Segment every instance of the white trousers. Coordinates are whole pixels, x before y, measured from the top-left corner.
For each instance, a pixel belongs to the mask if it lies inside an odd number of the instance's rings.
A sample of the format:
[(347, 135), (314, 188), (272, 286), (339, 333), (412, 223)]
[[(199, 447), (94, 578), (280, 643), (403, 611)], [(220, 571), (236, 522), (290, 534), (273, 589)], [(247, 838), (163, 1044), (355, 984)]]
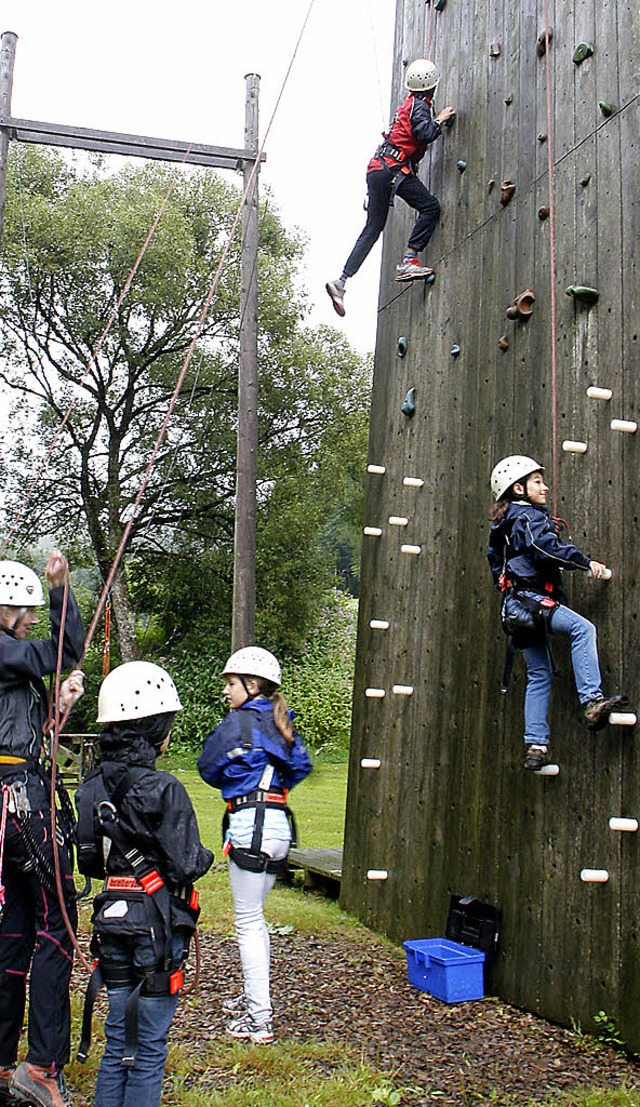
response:
[[(272, 1014), (270, 994), (270, 940), (264, 916), (264, 903), (275, 882), (275, 874), (250, 872), (229, 861), (229, 877), (234, 906), (236, 930), (242, 965), (247, 1010), (256, 1026), (261, 1026), (270, 1021)], [(290, 844), (288, 840), (264, 838), (262, 847), (275, 861), (286, 856)]]

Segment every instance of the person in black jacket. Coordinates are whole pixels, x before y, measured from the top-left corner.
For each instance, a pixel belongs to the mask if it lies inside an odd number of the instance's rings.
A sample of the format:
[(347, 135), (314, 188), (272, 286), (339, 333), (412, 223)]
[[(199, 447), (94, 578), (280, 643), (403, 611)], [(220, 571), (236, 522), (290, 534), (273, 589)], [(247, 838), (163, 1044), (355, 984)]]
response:
[(549, 728), (547, 717), (553, 674), (545, 633), (565, 635), (570, 638), (572, 664), (578, 693), (588, 727), (596, 730), (606, 725), (610, 712), (627, 701), (623, 695), (605, 699), (602, 691), (596, 628), (591, 622), (568, 607), (561, 586), (561, 572), (581, 569), (602, 580), (609, 574), (603, 563), (591, 559), (571, 543), (559, 540), (557, 523), (550, 517), (547, 505), (549, 489), (544, 480), (544, 467), (529, 456), (511, 455), (499, 461), (492, 472), (491, 483), (496, 502), (490, 536), (488, 556), (494, 582), (506, 596), (507, 614), (531, 622), (532, 629), (522, 649), (527, 668), (527, 682), (525, 696), (525, 768), (537, 771), (549, 763)]
[(99, 975), (88, 993), (80, 1056), (84, 1060), (89, 1045), (92, 992), (104, 982), (108, 990), (109, 1009), (105, 1025), (106, 1045), (100, 1064), (94, 1101), (95, 1107), (155, 1107), (160, 1103), (168, 1035), (183, 981), (183, 968), (199, 913), (194, 882), (209, 870), (214, 855), (201, 844), (195, 813), (185, 788), (172, 774), (156, 769), (156, 758), (166, 750), (175, 713), (183, 708), (170, 674), (155, 664), (140, 661), (121, 664), (106, 677), (99, 693), (98, 722), (107, 724), (99, 739), (101, 766), (78, 788), (78, 867), (84, 875), (106, 879), (103, 891), (94, 900), (92, 949), (99, 961)]
[[(75, 893), (69, 844), (70, 827), (58, 820), (58, 842), (51, 839), (50, 775), (44, 764), (44, 744), (50, 705), (42, 677), (56, 672), (67, 562), (59, 551), (51, 551), (44, 571), (50, 590), (51, 639), (28, 638), (29, 632), (39, 621), (33, 609), (46, 603), (40, 579), (30, 568), (17, 561), (0, 560), (0, 777), (4, 834), (4, 851), (0, 880), (5, 892), (0, 895), (0, 1101), (11, 1103), (25, 1100), (43, 1107), (59, 1107), (71, 1103), (62, 1072), (70, 1054), (70, 1017), (69, 986), (74, 948), (66, 928), (56, 887), (53, 849), (57, 849), (67, 913), (72, 927), (76, 924)], [(84, 648), (84, 630), (76, 601), (69, 590), (63, 636), (63, 668), (77, 664)], [(76, 670), (61, 686), (61, 707), (74, 703), (82, 693), (82, 674)], [(28, 1049), (25, 1061), (16, 1069), (18, 1043), (25, 1013), (27, 977), (29, 973)]]

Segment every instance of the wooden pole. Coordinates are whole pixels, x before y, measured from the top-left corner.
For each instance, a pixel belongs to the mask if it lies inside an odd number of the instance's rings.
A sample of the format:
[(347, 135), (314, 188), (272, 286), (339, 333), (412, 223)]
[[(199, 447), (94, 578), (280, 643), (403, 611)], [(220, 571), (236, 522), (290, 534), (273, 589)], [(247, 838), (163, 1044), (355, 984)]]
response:
[[(15, 51), (18, 36), (14, 32), (7, 31), (2, 34), (0, 56), (0, 118), (5, 119), (11, 115), (11, 100)], [(2, 128), (0, 132), (0, 240), (1, 242), (5, 206), (9, 143), (10, 139), (8, 129)]]
[[(242, 212), (241, 294), (240, 299), (241, 318), (238, 405), (237, 463), (232, 636), (233, 651), (254, 642), (255, 636), (256, 576), (255, 570), (256, 550), (256, 502), (258, 423), (258, 370), (257, 347), (258, 311), (258, 171), (247, 194)], [(259, 74), (246, 74), (245, 148), (257, 157), (258, 149)], [(244, 168), (244, 184), (246, 189), (256, 161), (246, 161)]]

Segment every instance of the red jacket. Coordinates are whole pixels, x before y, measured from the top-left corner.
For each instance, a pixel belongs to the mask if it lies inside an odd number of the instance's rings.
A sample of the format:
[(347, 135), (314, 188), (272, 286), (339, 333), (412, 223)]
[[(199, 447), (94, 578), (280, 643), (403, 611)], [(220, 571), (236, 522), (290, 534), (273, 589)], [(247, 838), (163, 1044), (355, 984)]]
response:
[[(368, 164), (367, 172), (381, 169), (383, 162), (391, 169), (401, 166), (401, 172), (408, 174), (414, 172), (425, 154), (427, 146), (441, 135), (442, 127), (432, 118), (432, 100), (419, 93), (410, 93), (397, 110), (388, 133), (384, 135), (384, 141)], [(394, 148), (394, 152), (390, 152), (389, 147)]]

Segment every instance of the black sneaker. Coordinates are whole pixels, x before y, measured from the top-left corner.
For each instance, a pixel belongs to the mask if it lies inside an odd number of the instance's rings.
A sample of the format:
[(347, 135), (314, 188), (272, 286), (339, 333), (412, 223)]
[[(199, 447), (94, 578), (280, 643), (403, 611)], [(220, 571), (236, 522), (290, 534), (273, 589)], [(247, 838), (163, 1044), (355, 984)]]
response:
[(548, 746), (544, 745), (539, 745), (525, 744), (525, 757), (524, 768), (534, 772), (538, 771), (550, 763)]
[(620, 694), (606, 699), (602, 696), (583, 705), (584, 711), (584, 717), (589, 729), (593, 731), (598, 731), (604, 728), (608, 723), (611, 712), (628, 705), (628, 700), (625, 694)]

